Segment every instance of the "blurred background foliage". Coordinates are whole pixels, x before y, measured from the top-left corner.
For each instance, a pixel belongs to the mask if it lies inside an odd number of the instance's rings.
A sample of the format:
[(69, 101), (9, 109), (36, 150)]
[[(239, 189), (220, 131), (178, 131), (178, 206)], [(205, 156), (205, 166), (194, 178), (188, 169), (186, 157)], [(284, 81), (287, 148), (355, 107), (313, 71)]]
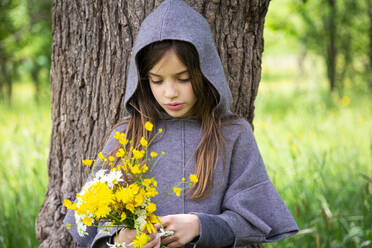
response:
[[(297, 235), (264, 247), (372, 247), (372, 99), (372, 0), (272, 0), (267, 15), (264, 32), (265, 46), (262, 62), (262, 78), (257, 97), (254, 123), (256, 139), (271, 179), (293, 214), (301, 230)], [(38, 247), (34, 231), (35, 219), (43, 201), (48, 181), (47, 164), (51, 125), (49, 77), (52, 35), (51, 26), (51, 1), (41, 0), (0, 0), (0, 210), (0, 247)]]
[(48, 97), (49, 93), (49, 72), (51, 61), (51, 43), (52, 39), (51, 30), (51, 1), (39, 0), (0, 0), (0, 101), (7, 104), (11, 104), (12, 100), (14, 86), (18, 83), (31, 82), (36, 93), (34, 96), (36, 101), (39, 101), (41, 97)]

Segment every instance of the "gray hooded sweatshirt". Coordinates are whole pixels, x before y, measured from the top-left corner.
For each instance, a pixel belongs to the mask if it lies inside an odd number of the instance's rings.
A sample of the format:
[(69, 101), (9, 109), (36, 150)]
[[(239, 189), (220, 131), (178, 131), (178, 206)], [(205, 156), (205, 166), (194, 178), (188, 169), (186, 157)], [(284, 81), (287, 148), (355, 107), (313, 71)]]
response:
[[(208, 197), (202, 200), (188, 200), (186, 196), (177, 197), (172, 195), (157, 203), (156, 215), (163, 216), (173, 214), (192, 213), (197, 215), (200, 221), (200, 236), (184, 247), (245, 247), (251, 243), (272, 242), (294, 234), (299, 230), (291, 214), (272, 184), (268, 176), (250, 125), (247, 121), (241, 118), (231, 121), (231, 124), (221, 129), (225, 139), (225, 165), (220, 156), (215, 169), (212, 192)], [(127, 85), (124, 104), (129, 113), (133, 112), (128, 102), (138, 87), (138, 80), (136, 62), (136, 55), (144, 47), (152, 42), (170, 39), (186, 41), (194, 45), (199, 55), (200, 64), (202, 73), (217, 90), (220, 96), (218, 107), (224, 115), (231, 115), (230, 108), (232, 97), (212, 36), (209, 25), (205, 18), (198, 13), (182, 0), (166, 0), (155, 9), (142, 23), (133, 48), (127, 80)], [(158, 180), (158, 192), (165, 192), (184, 177), (194, 172), (195, 150), (203, 135), (200, 122), (196, 117), (174, 118), (164, 113), (165, 121), (156, 122), (156, 128), (164, 128), (164, 135), (149, 147), (150, 151), (166, 152), (151, 175)], [(103, 247), (116, 230), (112, 230), (110, 234), (102, 233), (100, 228), (88, 227), (88, 236), (80, 237), (77, 232), (75, 225), (68, 230), (80, 247)], [(104, 154), (113, 150), (118, 144), (112, 136), (116, 131), (124, 132), (126, 125), (121, 125), (113, 131), (103, 149)], [(69, 210), (63, 223), (75, 224), (74, 211)], [(154, 200), (162, 196), (160, 193)]]

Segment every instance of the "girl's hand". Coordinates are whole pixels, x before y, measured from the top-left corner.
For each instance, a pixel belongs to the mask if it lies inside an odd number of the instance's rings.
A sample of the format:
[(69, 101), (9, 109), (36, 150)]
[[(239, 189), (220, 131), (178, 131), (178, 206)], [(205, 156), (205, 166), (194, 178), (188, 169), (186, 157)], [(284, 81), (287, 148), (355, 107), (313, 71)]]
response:
[(175, 215), (168, 215), (162, 218), (162, 223), (165, 230), (169, 231), (173, 231), (174, 233), (173, 235), (162, 238), (161, 243), (165, 245), (170, 248), (180, 247), (190, 242), (196, 237), (200, 235), (200, 223), (199, 219), (196, 215), (192, 214), (177, 214)]
[[(134, 229), (122, 228), (124, 229), (121, 229), (118, 235), (114, 237), (114, 242), (118, 242), (127, 244), (127, 247), (131, 248), (133, 247), (132, 245), (128, 246), (128, 244), (132, 243), (132, 242), (136, 237), (136, 230)], [(151, 239), (143, 248), (160, 248), (161, 242), (160, 238), (156, 236), (156, 233), (154, 233), (150, 235)]]
[(114, 242), (118, 242), (122, 243), (125, 242), (125, 244), (130, 244), (136, 237), (136, 230), (134, 229), (122, 228), (119, 233), (119, 234), (114, 237)]

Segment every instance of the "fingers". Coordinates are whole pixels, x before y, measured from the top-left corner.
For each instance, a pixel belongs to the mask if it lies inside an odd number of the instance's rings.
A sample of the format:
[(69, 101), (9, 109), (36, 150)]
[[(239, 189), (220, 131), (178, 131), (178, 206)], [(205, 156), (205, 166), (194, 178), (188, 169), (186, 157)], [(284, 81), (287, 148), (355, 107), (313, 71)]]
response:
[(169, 215), (162, 217), (161, 220), (163, 227), (167, 227), (173, 220), (173, 216), (175, 215)]
[(167, 245), (168, 248), (175, 248), (180, 247), (183, 245), (177, 241), (176, 241), (174, 242), (173, 242)]
[(160, 230), (161, 226), (161, 224), (159, 223), (155, 223), (154, 226), (155, 230), (158, 231)]
[(178, 238), (176, 236), (172, 235), (170, 236), (169, 236), (162, 238), (162, 241), (161, 239), (162, 244), (167, 245), (178, 240)]
[(157, 236), (149, 242), (144, 246), (142, 247), (145, 248), (159, 248), (160, 246), (160, 238)]

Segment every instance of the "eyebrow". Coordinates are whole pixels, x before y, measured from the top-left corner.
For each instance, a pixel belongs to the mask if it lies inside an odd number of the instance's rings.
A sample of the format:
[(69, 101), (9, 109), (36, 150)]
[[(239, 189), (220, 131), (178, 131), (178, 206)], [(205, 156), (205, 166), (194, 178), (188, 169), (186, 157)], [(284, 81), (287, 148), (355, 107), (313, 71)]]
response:
[[(174, 75), (178, 75), (188, 72), (188, 70), (186, 70), (179, 72), (174, 74)], [(148, 73), (151, 75), (161, 77), (161, 75), (158, 75), (154, 73), (150, 72)]]

